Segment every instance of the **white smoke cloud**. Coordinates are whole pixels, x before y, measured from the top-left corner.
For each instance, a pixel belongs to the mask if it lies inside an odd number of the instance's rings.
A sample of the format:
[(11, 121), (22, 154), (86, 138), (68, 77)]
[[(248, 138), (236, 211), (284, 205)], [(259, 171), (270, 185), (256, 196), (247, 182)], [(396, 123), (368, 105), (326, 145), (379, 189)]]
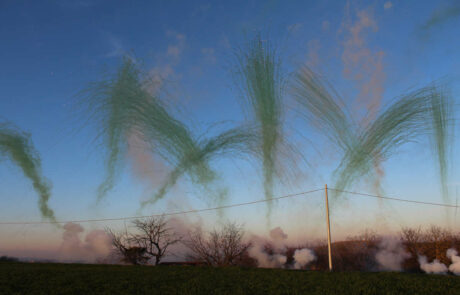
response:
[(279, 227), (275, 227), (277, 228), (272, 229), (269, 233), (271, 240), (271, 242), (275, 248), (275, 250), (280, 251), (284, 250), (286, 246), (285, 246), (288, 235), (284, 233), (284, 231)]
[(426, 256), (419, 256), (418, 260), (420, 265), (420, 267), (425, 273), (432, 274), (446, 274), (448, 269), (447, 268), (443, 263), (440, 263), (436, 258), (433, 262), (429, 263), (428, 262)]
[(376, 254), (376, 260), (378, 263), (381, 270), (390, 271), (402, 271), (402, 262), (406, 259), (410, 257), (410, 253), (406, 252), (400, 240), (395, 238), (388, 238), (381, 241), (379, 246), (379, 250)]
[(59, 248), (58, 258), (62, 261), (70, 261), (95, 262), (96, 259), (105, 257), (110, 253), (111, 247), (111, 238), (102, 230), (92, 230), (86, 234), (84, 241), (81, 240), (81, 235), (84, 231), (83, 227), (79, 224), (69, 222), (64, 225), (64, 232), (62, 238), (62, 242)]
[(268, 254), (266, 250), (266, 245), (272, 245), (274, 252), (281, 252), (285, 250), (285, 243), (288, 236), (280, 227), (276, 227), (269, 232), (270, 240), (267, 240), (257, 236), (253, 236), (251, 240), (252, 246), (248, 251), (249, 256), (257, 260), (259, 267), (268, 268), (279, 268), (284, 266), (287, 260), (287, 257), (279, 253), (276, 253), (272, 255)]
[[(251, 240), (252, 246), (248, 251), (249, 256), (257, 260), (259, 267), (268, 268), (278, 268), (285, 267), (288, 258), (282, 254), (286, 251), (287, 245), (287, 240), (288, 236), (280, 227), (276, 227), (269, 232), (270, 239), (264, 239), (260, 237), (253, 236)], [(307, 264), (316, 259), (316, 257), (312, 251), (306, 248), (302, 249), (299, 249), (294, 252), (294, 268), (299, 269), (306, 266)], [(267, 250), (267, 246), (273, 250), (274, 254), (269, 254)]]
[(447, 256), (452, 262), (452, 263), (449, 267), (449, 271), (455, 274), (456, 275), (460, 275), (460, 256), (458, 256), (458, 252), (454, 249), (452, 248), (447, 250)]
[(294, 268), (296, 269), (300, 269), (304, 267), (308, 264), (316, 259), (316, 257), (312, 250), (305, 248), (303, 249), (299, 249), (294, 252), (294, 256), (293, 256), (295, 261)]
[(266, 241), (255, 236), (252, 240), (252, 247), (248, 251), (249, 256), (257, 260), (258, 264), (258, 267), (267, 268), (278, 268), (283, 267), (287, 260), (286, 256), (280, 254), (276, 254), (270, 255), (265, 250)]

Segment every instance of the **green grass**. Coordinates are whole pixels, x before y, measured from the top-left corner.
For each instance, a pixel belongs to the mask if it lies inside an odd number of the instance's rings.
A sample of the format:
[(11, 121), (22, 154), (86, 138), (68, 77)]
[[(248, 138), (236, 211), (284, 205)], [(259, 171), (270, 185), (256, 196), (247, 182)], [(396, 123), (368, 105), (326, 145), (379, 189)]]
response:
[(319, 272), (270, 269), (256, 269), (232, 267), (228, 268), (217, 268), (182, 266), (161, 266), (157, 267), (137, 266), (113, 266), (95, 265), (0, 263), (0, 294), (460, 294), (460, 278), (452, 276), (443, 276), (405, 273)]

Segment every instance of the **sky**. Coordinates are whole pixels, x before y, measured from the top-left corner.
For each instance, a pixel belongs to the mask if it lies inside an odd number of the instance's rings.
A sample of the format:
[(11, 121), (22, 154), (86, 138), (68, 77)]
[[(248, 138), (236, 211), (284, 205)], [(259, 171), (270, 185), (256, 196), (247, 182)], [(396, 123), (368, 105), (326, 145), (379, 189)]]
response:
[[(358, 118), (374, 104), (380, 109), (404, 92), (440, 79), (446, 82), (446, 88), (457, 102), (460, 91), (460, 41), (456, 36), (460, 21), (458, 5), (453, 1), (217, 1), (104, 1), (100, 0), (60, 1), (4, 1), (0, 2), (0, 121), (8, 121), (29, 132), (42, 160), (43, 173), (53, 185), (50, 205), (59, 221), (143, 215), (216, 206), (183, 178), (163, 200), (140, 211), (140, 202), (151, 196), (170, 168), (162, 160), (127, 155), (114, 189), (100, 202), (96, 203), (96, 191), (104, 176), (104, 148), (95, 138), (95, 126), (85, 125), (75, 106), (81, 91), (116, 70), (124, 55), (133, 58), (151, 75), (162, 79), (162, 98), (167, 105), (172, 106), (174, 115), (189, 126), (197, 136), (211, 135), (221, 129), (248, 120), (241, 106), (241, 93), (235, 82), (235, 52), (258, 32), (275, 43), (283, 59), (283, 70), (289, 75), (305, 63), (332, 83)], [(266, 232), (269, 227), (280, 226), (293, 237), (322, 236), (324, 215), (323, 193), (316, 193), (308, 200), (302, 197), (278, 202), (268, 222), (264, 205), (186, 217), (190, 221), (208, 225), (223, 219), (242, 221), (252, 232)], [(301, 119), (291, 98), (287, 94), (286, 131), (308, 160), (288, 182), (277, 184), (275, 196), (321, 188), (330, 182), (340, 156), (324, 137)], [(415, 200), (441, 202), (436, 165), (427, 140), (422, 139), (417, 143), (402, 146), (396, 155), (382, 165), (384, 194)], [(394, 229), (402, 226), (434, 223), (455, 226), (455, 220), (446, 222), (444, 209), (396, 204), (379, 205), (374, 200), (348, 199), (334, 205), (331, 221), (339, 233), (363, 230), (363, 224)], [(8, 161), (0, 161), (0, 221), (40, 221), (41, 217), (37, 205), (37, 195), (20, 170)], [(62, 230), (51, 225), (29, 226), (0, 226), (0, 254), (35, 255), (35, 250), (50, 253), (61, 244)], [(262, 174), (258, 165), (240, 158), (227, 158), (212, 163), (221, 173), (221, 180), (229, 189), (227, 204), (263, 199)], [(455, 203), (459, 174), (455, 149), (458, 139), (454, 138), (449, 173), (450, 198)], [(88, 223), (83, 226), (87, 232), (108, 226), (121, 227), (121, 223), (100, 224)], [(369, 181), (363, 180), (352, 189), (375, 194)]]

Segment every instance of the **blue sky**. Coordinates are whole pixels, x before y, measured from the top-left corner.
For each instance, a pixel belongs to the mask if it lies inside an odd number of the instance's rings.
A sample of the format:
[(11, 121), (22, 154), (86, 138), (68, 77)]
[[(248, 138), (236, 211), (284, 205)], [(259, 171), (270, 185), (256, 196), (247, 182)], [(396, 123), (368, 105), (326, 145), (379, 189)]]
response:
[[(204, 134), (211, 124), (223, 121), (227, 127), (245, 120), (232, 75), (235, 50), (258, 31), (270, 36), (282, 53), (286, 73), (293, 72), (304, 62), (329, 79), (359, 116), (371, 100), (379, 100), (382, 106), (404, 91), (441, 78), (448, 80), (451, 93), (456, 99), (459, 93), (458, 80), (460, 76), (460, 41), (457, 37), (460, 17), (452, 17), (427, 29), (421, 28), (436, 12), (452, 5), (452, 1), (240, 1), (215, 2), (199, 1), (7, 1), (0, 1), (0, 119), (12, 122), (32, 135), (33, 142), (41, 155), (44, 175), (53, 183), (53, 195), (50, 204), (59, 219), (78, 219), (96, 217), (130, 216), (138, 213), (139, 203), (153, 192), (154, 181), (139, 178), (128, 156), (115, 188), (100, 205), (95, 204), (96, 190), (104, 175), (104, 150), (93, 140), (96, 133), (93, 127), (83, 125), (75, 110), (74, 103), (78, 92), (115, 69), (123, 55), (129, 54), (142, 63), (145, 70), (165, 79), (163, 100), (179, 108), (175, 114), (192, 127), (197, 136)], [(435, 166), (426, 141), (420, 144), (404, 146), (399, 153), (384, 164), (383, 186), (386, 193), (413, 199), (441, 201)], [(279, 194), (317, 188), (331, 181), (332, 172), (340, 158), (324, 139), (289, 110), (286, 115), (286, 127), (301, 133), (307, 140), (293, 134), (292, 139), (305, 151), (311, 165), (305, 166), (290, 186), (279, 185), (275, 191)], [(0, 166), (0, 215), (2, 221), (40, 220), (35, 193), (19, 169), (4, 160)], [(229, 203), (233, 203), (263, 198), (262, 183), (258, 167), (239, 160), (226, 159), (214, 164), (222, 170), (222, 179), (230, 189)], [(141, 212), (148, 213), (208, 206), (184, 178), (164, 201)], [(266, 224), (263, 210), (254, 210), (247, 215), (254, 228), (262, 228)], [(450, 182), (454, 188), (458, 178), (458, 159), (454, 151), (451, 163)], [(372, 193), (372, 186), (364, 181), (355, 188)], [(287, 220), (281, 213), (271, 223), (280, 224)], [(9, 237), (13, 230), (0, 228), (0, 236)], [(169, 168), (155, 162), (159, 175)], [(313, 208), (305, 205), (304, 211), (314, 217)], [(410, 215), (417, 219), (417, 208), (409, 208)], [(280, 212), (289, 212), (290, 207), (281, 207)], [(370, 89), (369, 95), (362, 95), (364, 89)]]

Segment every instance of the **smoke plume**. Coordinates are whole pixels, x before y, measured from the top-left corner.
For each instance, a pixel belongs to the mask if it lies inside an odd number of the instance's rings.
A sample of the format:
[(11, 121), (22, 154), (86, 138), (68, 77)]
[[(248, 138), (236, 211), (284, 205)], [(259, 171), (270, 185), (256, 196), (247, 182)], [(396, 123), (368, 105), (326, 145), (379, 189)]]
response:
[[(267, 268), (279, 268), (286, 267), (287, 260), (287, 256), (285, 255), (287, 247), (287, 240), (288, 236), (279, 226), (269, 231), (269, 239), (253, 236), (251, 240), (252, 247), (248, 251), (249, 256), (257, 260), (258, 267)], [(297, 249), (294, 253), (293, 267), (296, 269), (300, 269), (306, 266), (307, 264), (316, 259), (316, 257), (310, 249), (305, 248), (303, 249)]]
[(458, 256), (458, 252), (454, 249), (452, 248), (447, 250), (447, 256), (450, 260), (451, 258), (452, 263), (449, 267), (449, 271), (455, 274), (456, 275), (460, 275), (460, 256)]
[(300, 269), (304, 267), (309, 263), (315, 260), (316, 258), (312, 250), (305, 248), (303, 249), (299, 249), (294, 252), (294, 256), (293, 257), (295, 261), (294, 266), (295, 269)]
[[(257, 260), (259, 267), (266, 268), (277, 268), (284, 267), (287, 261), (287, 257), (280, 253), (285, 250), (285, 245), (287, 237), (288, 237), (280, 227), (276, 227), (269, 232), (270, 239), (264, 239), (260, 237), (255, 236), (251, 239), (252, 247), (248, 250), (249, 256)], [(272, 248), (271, 255), (268, 248)]]
[(284, 250), (285, 248), (285, 244), (288, 237), (288, 235), (284, 233), (284, 231), (279, 227), (277, 227), (271, 230), (270, 229), (269, 235), (271, 239), (271, 243), (272, 243), (276, 250)]
[(62, 241), (59, 250), (59, 259), (63, 261), (95, 262), (99, 258), (105, 258), (110, 253), (111, 247), (111, 240), (104, 230), (93, 230), (87, 233), (83, 241), (82, 242), (81, 236), (84, 231), (83, 227), (79, 224), (70, 222), (65, 224), (63, 227), (64, 231), (62, 237)]
[(433, 262), (429, 263), (426, 256), (419, 256), (418, 260), (420, 265), (420, 267), (425, 273), (432, 274), (446, 274), (448, 270), (448, 268), (442, 263), (440, 263), (436, 258)]
[(379, 246), (379, 250), (376, 254), (376, 261), (378, 262), (380, 270), (391, 271), (402, 271), (402, 264), (404, 260), (410, 257), (410, 254), (406, 252), (400, 240), (395, 238), (388, 238), (381, 241)]
[(284, 266), (287, 260), (287, 257), (281, 254), (273, 254), (271, 255), (267, 253), (266, 249), (267, 241), (259, 238), (253, 238), (251, 241), (252, 245), (248, 252), (249, 256), (257, 260), (258, 267), (267, 268), (279, 268)]

